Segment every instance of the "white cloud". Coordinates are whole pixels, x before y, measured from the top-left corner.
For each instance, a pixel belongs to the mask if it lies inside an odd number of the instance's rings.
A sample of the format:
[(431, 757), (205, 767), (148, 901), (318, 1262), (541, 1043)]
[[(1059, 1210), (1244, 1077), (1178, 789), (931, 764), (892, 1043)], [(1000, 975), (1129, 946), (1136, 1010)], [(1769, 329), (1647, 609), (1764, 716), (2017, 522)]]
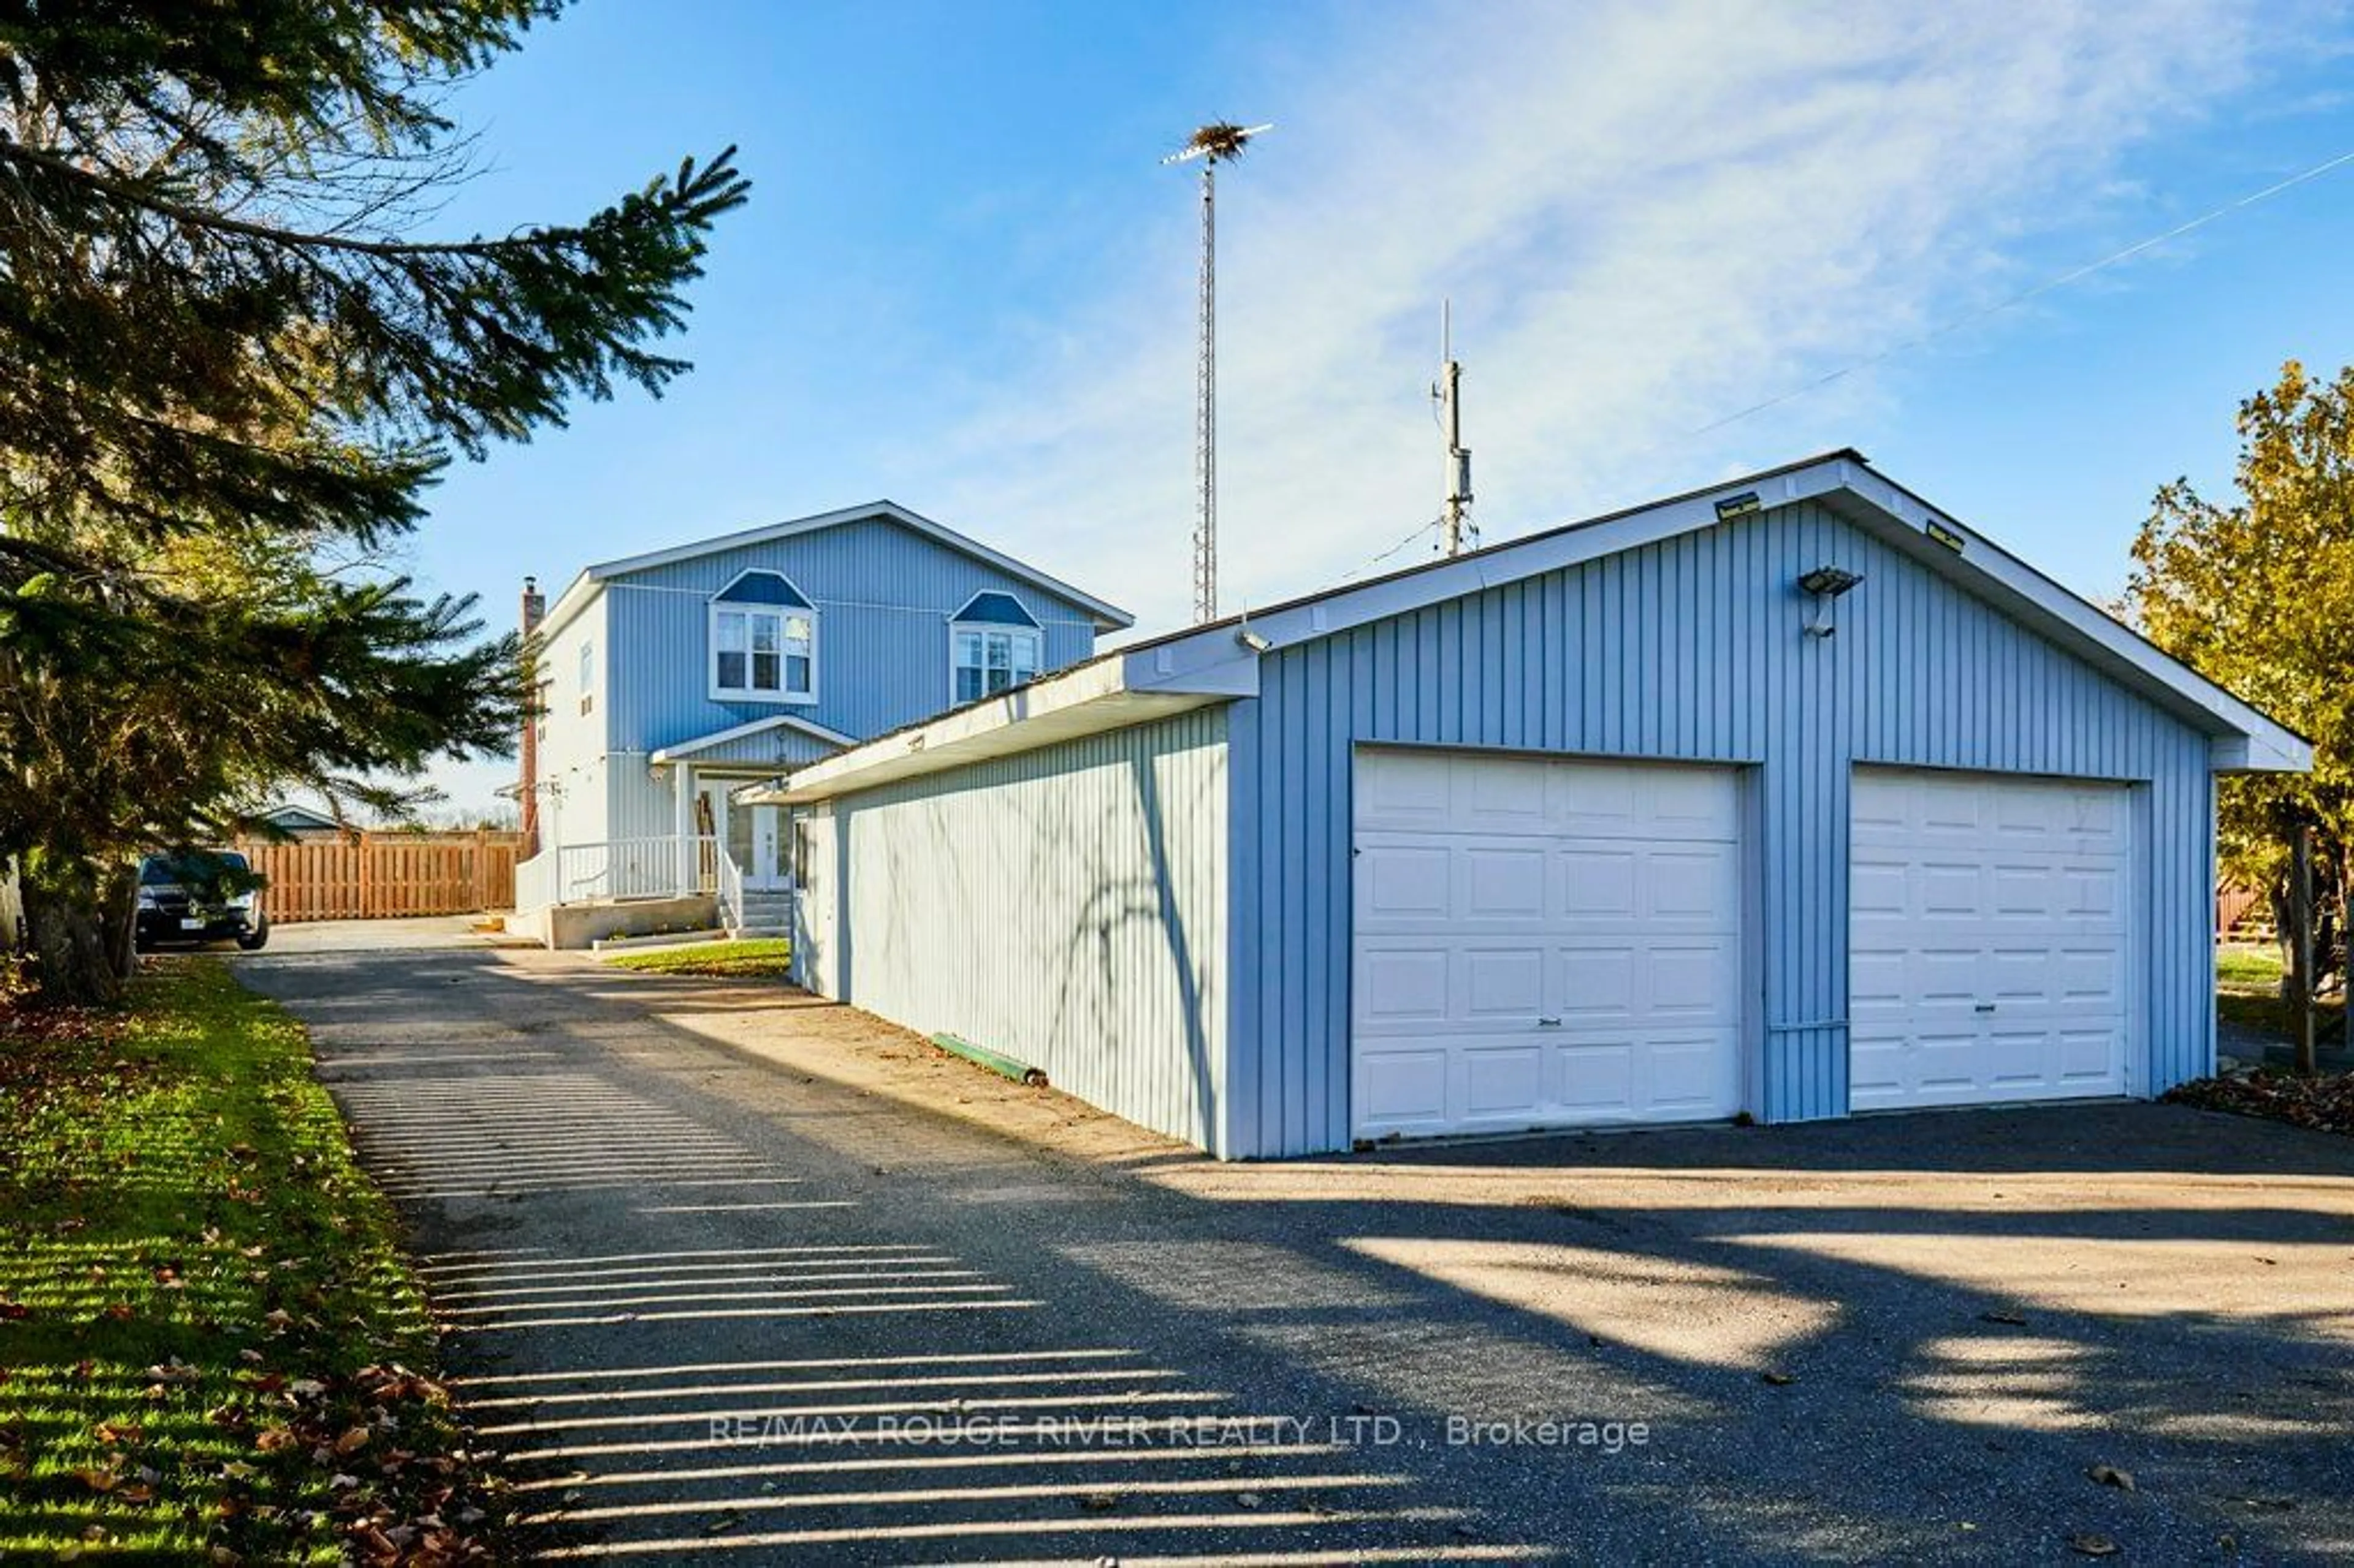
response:
[[(2119, 154), (2244, 87), (2257, 46), (2248, 16), (2221, 3), (1817, 7), (1685, 0), (1611, 6), (1447, 6), (1384, 15), (1313, 70), (1235, 94), (1279, 127), (1221, 186), (1221, 507), (1225, 602), (1265, 602), (1348, 573), (1436, 511), (1440, 459), (1423, 393), (1434, 369), (1437, 301), (1455, 300), (1483, 521), (1490, 539), (1824, 443), (1878, 394), (1865, 376), (1705, 440), (1689, 431), (2019, 285), (2018, 245), (2114, 197)], [(1191, 516), (1192, 228), (1174, 190), (1172, 220), (1134, 276), (1107, 280), (949, 432), (905, 455), (938, 509), (1170, 625), (1186, 615)]]

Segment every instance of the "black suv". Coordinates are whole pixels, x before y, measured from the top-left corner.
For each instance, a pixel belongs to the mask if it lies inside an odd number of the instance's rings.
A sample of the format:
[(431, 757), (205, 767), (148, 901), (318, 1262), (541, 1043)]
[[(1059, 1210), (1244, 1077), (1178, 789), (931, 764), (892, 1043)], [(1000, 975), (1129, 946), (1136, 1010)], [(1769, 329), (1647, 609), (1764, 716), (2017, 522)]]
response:
[(268, 940), (269, 926), (260, 900), (260, 883), (243, 855), (232, 851), (195, 850), (146, 855), (140, 864), (134, 935), (136, 947), (143, 951), (168, 943), (201, 943), (232, 938), (246, 951), (260, 949)]

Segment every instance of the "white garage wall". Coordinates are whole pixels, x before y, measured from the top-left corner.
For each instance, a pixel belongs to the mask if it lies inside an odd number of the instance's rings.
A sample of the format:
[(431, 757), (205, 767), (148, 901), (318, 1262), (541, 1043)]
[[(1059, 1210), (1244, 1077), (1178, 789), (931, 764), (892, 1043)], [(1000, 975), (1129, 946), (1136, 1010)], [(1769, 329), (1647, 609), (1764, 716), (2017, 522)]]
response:
[(842, 798), (805, 825), (804, 972), (813, 990), (922, 1033), (950, 1032), (1044, 1070), (1052, 1084), (1132, 1121), (1214, 1150), (1223, 1143), (1216, 1110), (1225, 1083), (1227, 764), (1225, 709), (1215, 707)]

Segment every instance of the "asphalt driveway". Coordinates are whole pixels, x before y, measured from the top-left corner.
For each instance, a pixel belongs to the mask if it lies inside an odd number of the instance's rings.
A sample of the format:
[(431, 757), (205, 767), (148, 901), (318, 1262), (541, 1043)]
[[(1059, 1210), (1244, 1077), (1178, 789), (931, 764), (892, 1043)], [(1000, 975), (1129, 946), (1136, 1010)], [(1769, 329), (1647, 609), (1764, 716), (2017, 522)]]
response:
[(542, 953), (321, 947), (238, 959), (241, 974), (305, 1018), (368, 1164), (409, 1217), (482, 1440), (510, 1457), (543, 1555), (748, 1563), (841, 1562), (2068, 1561), (2113, 1542), (2126, 1561), (2346, 1561), (2354, 1542), (2354, 1142), (2167, 1107), (2108, 1106), (1463, 1146), (1270, 1166), (1217, 1166), (1055, 1097), (1007, 1085), (857, 1014), (772, 988), (629, 976)]

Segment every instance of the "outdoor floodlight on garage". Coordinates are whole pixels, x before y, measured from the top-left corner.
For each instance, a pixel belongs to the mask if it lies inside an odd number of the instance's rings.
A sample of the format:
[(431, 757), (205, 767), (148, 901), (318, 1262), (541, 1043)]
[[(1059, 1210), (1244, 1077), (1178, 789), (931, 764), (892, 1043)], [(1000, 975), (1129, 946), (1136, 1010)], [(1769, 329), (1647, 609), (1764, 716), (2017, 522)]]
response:
[(1806, 573), (1797, 580), (1797, 587), (1811, 597), (1805, 630), (1810, 636), (1827, 638), (1835, 633), (1835, 607), (1837, 600), (1863, 581), (1861, 575), (1827, 565)]

